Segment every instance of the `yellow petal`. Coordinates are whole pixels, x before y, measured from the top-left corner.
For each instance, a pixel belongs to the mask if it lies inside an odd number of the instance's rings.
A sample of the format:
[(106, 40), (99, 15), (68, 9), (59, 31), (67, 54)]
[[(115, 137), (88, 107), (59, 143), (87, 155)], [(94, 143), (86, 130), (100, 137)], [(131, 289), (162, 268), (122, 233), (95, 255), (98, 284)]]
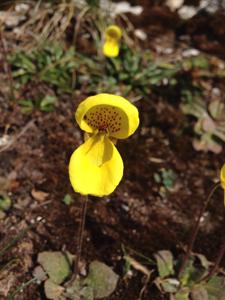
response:
[(225, 188), (225, 163), (221, 169), (220, 174), (221, 187), (222, 186), (224, 190)]
[(121, 139), (126, 138), (132, 134), (137, 128), (139, 124), (139, 117), (137, 108), (127, 100), (120, 96), (109, 94), (100, 94), (93, 96), (89, 97), (85, 100), (79, 105), (75, 115), (76, 120), (82, 130), (91, 133), (98, 131), (108, 132), (109, 136), (117, 139)]
[(104, 39), (105, 39), (103, 46), (103, 54), (108, 57), (117, 57), (119, 53), (119, 42), (121, 38), (122, 34), (121, 28), (115, 25), (111, 25), (106, 28), (105, 33)]
[(119, 53), (119, 42), (118, 44), (117, 40), (112, 39), (108, 39), (108, 41), (107, 39), (103, 45), (103, 54), (108, 57), (117, 57)]
[(112, 193), (122, 178), (123, 174), (123, 162), (121, 157), (115, 146), (113, 144), (106, 136), (100, 135), (96, 135), (91, 137), (83, 144), (76, 149), (72, 155), (70, 160), (69, 167), (69, 174), (71, 183), (75, 191), (81, 194), (86, 195), (92, 195), (101, 197)]
[(116, 25), (111, 25), (107, 27), (105, 31), (105, 39), (111, 38), (115, 40), (119, 40), (118, 41), (120, 40), (122, 36), (122, 32), (121, 28)]

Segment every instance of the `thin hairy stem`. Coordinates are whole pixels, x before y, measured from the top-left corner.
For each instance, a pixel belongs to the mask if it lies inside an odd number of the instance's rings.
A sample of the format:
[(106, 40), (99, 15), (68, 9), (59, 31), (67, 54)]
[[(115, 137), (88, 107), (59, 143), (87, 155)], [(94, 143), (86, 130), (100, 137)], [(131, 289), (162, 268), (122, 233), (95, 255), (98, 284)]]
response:
[(87, 208), (88, 196), (82, 196), (82, 202), (81, 213), (81, 217), (79, 226), (78, 239), (77, 249), (75, 262), (74, 265), (74, 270), (73, 275), (70, 281), (70, 282), (74, 281), (79, 273), (79, 265), (81, 256), (84, 233), (84, 230), (86, 215)]
[(225, 238), (222, 245), (223, 246), (221, 246), (215, 262), (214, 265), (206, 276), (201, 279), (201, 281), (208, 281), (211, 277), (217, 273), (220, 263), (225, 253)]
[(215, 184), (214, 185), (211, 189), (206, 200), (201, 208), (196, 222), (191, 235), (190, 242), (189, 242), (187, 250), (180, 268), (178, 274), (178, 279), (182, 274), (190, 257), (195, 241), (200, 228), (200, 222), (201, 218), (207, 207), (210, 201), (212, 196), (216, 189), (220, 186), (220, 182), (219, 182)]
[(225, 251), (225, 239), (224, 242), (220, 249), (220, 250), (214, 265), (212, 269), (210, 271), (201, 281), (206, 281), (210, 279), (218, 270), (220, 263), (224, 255)]

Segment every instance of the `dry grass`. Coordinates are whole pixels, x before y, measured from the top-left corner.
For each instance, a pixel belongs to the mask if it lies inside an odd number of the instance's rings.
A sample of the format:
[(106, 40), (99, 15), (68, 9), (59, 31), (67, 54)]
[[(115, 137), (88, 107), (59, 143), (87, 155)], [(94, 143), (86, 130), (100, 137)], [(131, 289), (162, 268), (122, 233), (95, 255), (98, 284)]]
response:
[[(19, 0), (15, 1), (7, 0), (0, 3), (0, 30), (3, 32), (8, 44), (6, 48), (10, 49), (21, 48), (27, 51), (41, 47), (47, 42), (64, 40), (68, 29), (73, 34), (71, 44), (76, 47), (78, 36), (79, 34), (88, 33), (97, 44), (101, 42), (103, 38), (103, 34), (106, 26), (115, 22), (120, 26), (127, 28), (123, 30), (123, 36), (126, 43), (127, 44), (132, 47), (136, 44), (137, 46), (137, 40), (134, 44), (133, 26), (125, 15), (122, 15), (115, 20), (110, 16), (110, 12), (99, 9), (91, 9), (91, 7), (87, 5), (85, 1), (79, 0), (63, 0), (48, 2), (41, 0), (37, 1), (33, 0)], [(17, 18), (16, 25), (7, 28), (7, 21), (10, 18)], [(28, 5), (24, 12), (18, 12), (18, 7), (23, 4)]]

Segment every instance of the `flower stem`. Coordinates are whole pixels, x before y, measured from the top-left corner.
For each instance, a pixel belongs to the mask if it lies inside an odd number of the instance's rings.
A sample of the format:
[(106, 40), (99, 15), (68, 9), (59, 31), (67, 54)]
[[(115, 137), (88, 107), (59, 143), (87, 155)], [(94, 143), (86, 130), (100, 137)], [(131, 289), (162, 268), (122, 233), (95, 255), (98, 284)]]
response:
[(208, 281), (217, 271), (219, 267), (221, 261), (224, 255), (225, 251), (225, 239), (221, 247), (218, 255), (214, 265), (213, 267), (205, 277), (200, 280), (202, 281)]
[(206, 200), (201, 208), (196, 222), (191, 235), (190, 242), (189, 242), (187, 250), (180, 268), (178, 274), (178, 278), (180, 278), (183, 272), (190, 257), (194, 244), (195, 241), (200, 228), (200, 221), (203, 214), (210, 201), (212, 196), (216, 189), (220, 186), (220, 182), (216, 182), (218, 183), (214, 184), (210, 191)]
[(225, 251), (225, 238), (222, 245), (223, 246), (221, 246), (215, 262), (214, 265), (206, 276), (201, 279), (201, 281), (207, 281), (217, 272), (221, 261), (224, 255)]
[(86, 215), (87, 208), (88, 196), (82, 196), (81, 216), (80, 220), (78, 237), (78, 241), (77, 248), (76, 257), (74, 265), (74, 270), (73, 275), (71, 279), (71, 282), (74, 281), (79, 273), (79, 265), (81, 256), (83, 240)]

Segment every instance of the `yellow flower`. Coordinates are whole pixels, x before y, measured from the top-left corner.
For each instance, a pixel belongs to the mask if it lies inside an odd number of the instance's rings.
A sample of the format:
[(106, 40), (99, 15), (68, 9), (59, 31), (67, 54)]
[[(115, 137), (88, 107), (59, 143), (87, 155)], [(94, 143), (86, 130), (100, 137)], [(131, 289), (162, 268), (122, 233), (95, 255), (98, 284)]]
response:
[(85, 131), (87, 140), (75, 150), (71, 157), (69, 165), (69, 174), (71, 183), (75, 191), (83, 195), (92, 195), (101, 197), (112, 193), (122, 178), (123, 174), (123, 162), (119, 153), (114, 144), (117, 139), (123, 139), (128, 137), (135, 132), (139, 124), (138, 111), (136, 107), (123, 97), (109, 94), (100, 94), (89, 97), (80, 103), (75, 114), (75, 118), (81, 129)]
[(121, 28), (115, 25), (110, 25), (112, 26), (108, 26), (105, 31), (104, 41), (103, 48), (103, 54), (108, 57), (117, 57), (119, 53), (119, 48), (120, 40), (122, 36), (122, 33)]
[(221, 185), (224, 190), (224, 206), (225, 204), (225, 163), (221, 169), (220, 174), (220, 181)]

